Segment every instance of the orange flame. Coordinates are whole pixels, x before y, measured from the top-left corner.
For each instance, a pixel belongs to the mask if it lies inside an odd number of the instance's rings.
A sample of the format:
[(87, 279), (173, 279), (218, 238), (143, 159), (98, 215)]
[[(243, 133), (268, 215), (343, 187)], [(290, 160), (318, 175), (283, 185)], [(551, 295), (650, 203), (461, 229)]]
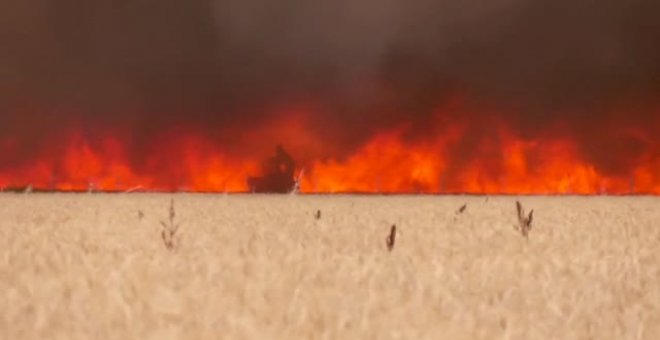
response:
[[(294, 151), (309, 155), (298, 167), (305, 170), (300, 189), (305, 193), (333, 193), (350, 192), (383, 193), (568, 194), (622, 194), (629, 193), (660, 194), (660, 157), (652, 142), (628, 174), (614, 176), (602, 172), (579, 153), (578, 144), (569, 138), (550, 138), (524, 139), (502, 127), (493, 139), (485, 139), (476, 153), (469, 156), (456, 155), (456, 147), (463, 137), (466, 127), (456, 124), (445, 127), (442, 133), (430, 139), (423, 140), (407, 138), (406, 127), (378, 133), (354, 150), (333, 158), (314, 156), (324, 143), (309, 130), (303, 120), (289, 119), (283, 128), (286, 135), (301, 135)], [(90, 142), (79, 133), (71, 133), (60, 152), (42, 152), (30, 160), (19, 162), (14, 166), (0, 164), (0, 187), (13, 189), (31, 186), (36, 189), (64, 191), (134, 191), (247, 192), (246, 177), (259, 173), (262, 155), (236, 155), (221, 149), (213, 141), (202, 134), (188, 133), (175, 136), (159, 150), (136, 161), (129, 144), (123, 139), (110, 135)], [(0, 141), (0, 150), (15, 147), (12, 141)]]
[(526, 194), (568, 194), (639, 193), (660, 194), (660, 163), (655, 155), (655, 162), (642, 162), (635, 168), (631, 177), (612, 177), (601, 174), (595, 167), (581, 159), (570, 141), (560, 140), (529, 141), (502, 134), (501, 159), (492, 160), (485, 155), (473, 159), (461, 170), (455, 181), (443, 184), (443, 176), (450, 162), (445, 153), (460, 136), (459, 129), (455, 130), (434, 143), (406, 144), (395, 134), (384, 134), (377, 136), (344, 161), (331, 160), (314, 162), (311, 168), (312, 178), (308, 177), (302, 187), (304, 192), (374, 192), (393, 193), (397, 192), (503, 194), (515, 193)]

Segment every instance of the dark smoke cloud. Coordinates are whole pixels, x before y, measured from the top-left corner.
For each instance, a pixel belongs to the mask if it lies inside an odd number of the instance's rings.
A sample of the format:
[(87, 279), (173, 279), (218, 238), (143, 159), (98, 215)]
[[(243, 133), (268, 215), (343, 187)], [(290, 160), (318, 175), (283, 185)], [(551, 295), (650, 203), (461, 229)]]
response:
[[(347, 145), (355, 145), (377, 130), (411, 122), (422, 134), (435, 108), (459, 93), (524, 133), (534, 134), (551, 123), (562, 122), (585, 138), (585, 152), (596, 159), (605, 158), (590, 151), (604, 147), (591, 138), (609, 131), (608, 124), (639, 126), (658, 130), (657, 103), (660, 90), (660, 2), (655, 0), (603, 1), (506, 0), (473, 1), (343, 0), (332, 1), (247, 0), (130, 0), (104, 1), (72, 0), (10, 0), (0, 3), (0, 136), (22, 128), (26, 136), (37, 136), (74, 122), (112, 126), (129, 124), (144, 134), (184, 122), (212, 129), (232, 123), (249, 127), (270, 115), (269, 106), (299, 101), (316, 105), (318, 113), (312, 122), (321, 134)], [(635, 103), (624, 115), (611, 117), (610, 107)], [(624, 140), (622, 154), (638, 148), (636, 140)], [(469, 118), (472, 125), (490, 118), (477, 116)]]

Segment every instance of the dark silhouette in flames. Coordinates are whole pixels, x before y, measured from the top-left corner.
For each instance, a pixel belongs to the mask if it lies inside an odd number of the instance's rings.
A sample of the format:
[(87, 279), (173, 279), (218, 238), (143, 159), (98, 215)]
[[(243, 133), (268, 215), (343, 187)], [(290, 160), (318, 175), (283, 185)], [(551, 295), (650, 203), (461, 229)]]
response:
[(277, 145), (274, 155), (262, 163), (263, 173), (261, 177), (248, 177), (248, 186), (252, 192), (267, 193), (287, 193), (292, 191), (295, 185), (294, 175), (296, 162), (284, 149), (281, 145)]

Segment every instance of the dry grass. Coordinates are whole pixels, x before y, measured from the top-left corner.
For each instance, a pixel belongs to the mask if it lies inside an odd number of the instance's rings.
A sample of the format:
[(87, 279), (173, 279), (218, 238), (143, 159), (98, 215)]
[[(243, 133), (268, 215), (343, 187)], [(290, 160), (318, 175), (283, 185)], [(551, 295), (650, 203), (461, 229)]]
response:
[[(166, 249), (161, 238), (161, 221), (167, 219), (171, 195), (80, 195), (0, 194), (0, 338), (5, 339), (313, 339), (660, 339), (660, 198), (498, 197), (411, 197), (175, 195), (176, 220), (181, 223), (174, 252)], [(534, 229), (527, 240), (510, 227), (517, 222), (515, 199), (534, 212)], [(397, 227), (396, 247), (389, 253), (384, 240), (394, 223)], [(465, 203), (470, 207), (456, 219), (456, 207)], [(323, 218), (315, 218), (314, 212), (323, 210)]]

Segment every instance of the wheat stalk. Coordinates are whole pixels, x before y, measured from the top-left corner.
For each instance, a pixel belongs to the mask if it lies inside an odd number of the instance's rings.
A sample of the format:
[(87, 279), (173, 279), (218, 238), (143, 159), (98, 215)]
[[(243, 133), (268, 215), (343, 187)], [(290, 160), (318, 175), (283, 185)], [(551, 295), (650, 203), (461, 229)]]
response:
[(162, 239), (165, 246), (168, 250), (173, 250), (175, 246), (175, 237), (178, 230), (180, 224), (174, 222), (176, 214), (174, 206), (173, 198), (170, 203), (169, 214), (169, 218), (167, 222), (161, 221), (162, 228), (161, 235)]
[(139, 186), (135, 186), (124, 191), (124, 193), (130, 193), (135, 191), (140, 190), (143, 188), (142, 185), (137, 185)]
[(302, 169), (298, 175), (294, 180), (294, 185), (290, 193), (293, 194), (297, 194), (299, 193), (301, 184), (302, 178), (304, 174), (304, 169)]
[(394, 247), (396, 240), (396, 226), (397, 225), (393, 224), (390, 229), (390, 233), (389, 234), (386, 238), (386, 244), (388, 251), (392, 251)]
[(527, 240), (530, 232), (532, 228), (531, 224), (533, 219), (533, 210), (530, 211), (528, 215), (526, 215), (524, 209), (519, 201), (516, 201), (516, 205), (518, 221), (518, 225), (514, 225), (514, 229), (521, 232), (521, 233)]

